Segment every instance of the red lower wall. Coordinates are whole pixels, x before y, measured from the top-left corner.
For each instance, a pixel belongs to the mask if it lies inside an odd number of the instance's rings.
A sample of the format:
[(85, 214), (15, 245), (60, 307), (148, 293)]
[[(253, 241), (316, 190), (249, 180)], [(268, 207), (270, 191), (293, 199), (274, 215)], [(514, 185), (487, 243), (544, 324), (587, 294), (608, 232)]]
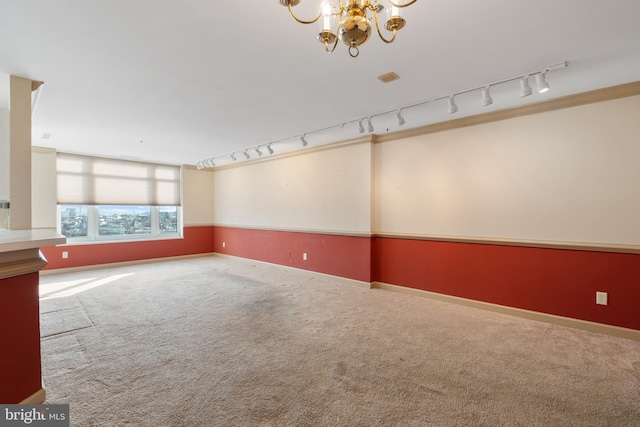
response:
[[(40, 248), (49, 263), (45, 270), (122, 262), (208, 253), (213, 252), (213, 226), (206, 227), (184, 227), (183, 232), (183, 238), (179, 239), (158, 240), (123, 242), (98, 244), (70, 245)], [(62, 251), (68, 252), (68, 258), (62, 259)]]
[[(368, 237), (262, 230), (220, 227), (215, 227), (214, 237), (214, 250), (218, 253), (230, 255), (332, 275), (371, 283), (371, 239)], [(303, 260), (303, 253), (307, 253), (307, 261)]]
[(0, 280), (0, 404), (16, 404), (24, 400), (40, 390), (42, 386), (41, 368), (39, 309), (39, 299), (38, 292), (39, 274), (36, 272)]
[[(640, 330), (640, 315), (637, 310), (640, 299), (640, 255), (604, 252), (521, 247), (390, 238), (374, 238), (372, 259), (374, 280), (381, 282), (550, 314)], [(608, 306), (595, 305), (596, 291), (608, 292)]]

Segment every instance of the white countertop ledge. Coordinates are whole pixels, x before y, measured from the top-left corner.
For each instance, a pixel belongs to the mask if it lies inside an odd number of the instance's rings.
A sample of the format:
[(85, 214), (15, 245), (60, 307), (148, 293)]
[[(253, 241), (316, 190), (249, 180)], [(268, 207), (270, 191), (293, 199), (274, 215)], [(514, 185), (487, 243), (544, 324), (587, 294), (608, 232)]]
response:
[(66, 243), (66, 237), (52, 230), (39, 229), (33, 230), (0, 230), (0, 253), (4, 253), (49, 246), (53, 246)]

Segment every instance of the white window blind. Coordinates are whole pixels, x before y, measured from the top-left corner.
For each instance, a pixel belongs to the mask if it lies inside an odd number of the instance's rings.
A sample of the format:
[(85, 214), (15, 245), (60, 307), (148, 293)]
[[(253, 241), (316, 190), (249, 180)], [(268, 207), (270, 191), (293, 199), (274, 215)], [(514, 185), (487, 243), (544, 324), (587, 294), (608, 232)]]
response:
[(57, 198), (58, 204), (119, 205), (150, 205), (154, 206), (167, 205), (180, 206), (180, 182), (181, 170), (179, 166), (162, 165), (124, 160), (110, 159), (58, 153), (57, 158)]

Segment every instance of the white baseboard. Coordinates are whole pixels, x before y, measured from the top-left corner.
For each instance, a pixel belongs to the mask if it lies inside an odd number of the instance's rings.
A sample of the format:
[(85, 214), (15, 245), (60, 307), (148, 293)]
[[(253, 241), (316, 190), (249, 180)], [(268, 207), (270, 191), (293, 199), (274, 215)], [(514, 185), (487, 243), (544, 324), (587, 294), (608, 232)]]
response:
[(44, 403), (46, 399), (46, 394), (45, 390), (42, 388), (27, 398), (20, 402), (20, 404), (31, 404), (31, 405)]
[(371, 287), (375, 289), (380, 289), (403, 293), (466, 306), (500, 313), (562, 326), (615, 336), (618, 337), (640, 341), (640, 331), (632, 329), (614, 326), (593, 322), (554, 315), (478, 301), (406, 287), (378, 282), (372, 282)]

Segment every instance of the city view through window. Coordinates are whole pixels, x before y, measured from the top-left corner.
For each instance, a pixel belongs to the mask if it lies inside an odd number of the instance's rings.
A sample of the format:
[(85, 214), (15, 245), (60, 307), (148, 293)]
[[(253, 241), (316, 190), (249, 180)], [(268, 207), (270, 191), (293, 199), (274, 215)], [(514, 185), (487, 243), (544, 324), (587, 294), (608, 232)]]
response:
[(60, 232), (68, 238), (83, 237), (124, 236), (137, 235), (141, 237), (159, 235), (178, 232), (178, 206), (135, 206), (103, 205), (99, 206), (79, 205), (60, 205)]

